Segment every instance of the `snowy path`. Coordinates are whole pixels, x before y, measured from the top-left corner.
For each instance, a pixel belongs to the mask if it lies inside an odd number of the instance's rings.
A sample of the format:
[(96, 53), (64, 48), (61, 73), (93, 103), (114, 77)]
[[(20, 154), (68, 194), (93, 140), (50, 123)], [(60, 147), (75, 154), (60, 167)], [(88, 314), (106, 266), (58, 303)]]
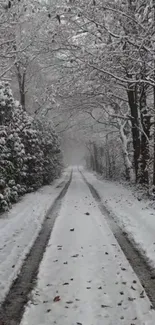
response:
[(62, 189), (62, 187), (58, 187), (60, 183), (69, 178), (70, 171), (68, 170), (63, 173), (62, 178), (56, 181), (50, 186), (46, 186), (33, 193), (28, 194), (23, 197), (20, 202), (14, 205), (12, 209), (7, 213), (2, 214), (0, 217), (0, 303), (4, 298), (8, 291), (11, 284), (16, 277), (25, 258), (33, 244), (40, 230), (45, 216), (47, 212)]
[(127, 233), (130, 239), (136, 243), (140, 251), (146, 256), (150, 263), (155, 269), (155, 210), (149, 206), (150, 201), (138, 201), (134, 196), (130, 188), (128, 189), (124, 186), (116, 182), (112, 182), (105, 180), (100, 180), (93, 174), (84, 170), (84, 175), (89, 183), (96, 189), (100, 196), (103, 204), (113, 216), (116, 222), (120, 225), (121, 229)]
[(62, 205), (59, 216), (56, 221), (49, 243), (41, 263), (36, 287), (31, 294), (31, 298), (24, 314), (21, 325), (51, 325), (55, 324), (60, 325), (121, 325), (155, 325), (155, 312), (150, 307), (150, 302), (145, 293), (139, 281), (125, 257), (115, 239), (104, 217), (101, 213), (87, 186), (78, 171), (74, 171), (73, 175), (73, 179)]

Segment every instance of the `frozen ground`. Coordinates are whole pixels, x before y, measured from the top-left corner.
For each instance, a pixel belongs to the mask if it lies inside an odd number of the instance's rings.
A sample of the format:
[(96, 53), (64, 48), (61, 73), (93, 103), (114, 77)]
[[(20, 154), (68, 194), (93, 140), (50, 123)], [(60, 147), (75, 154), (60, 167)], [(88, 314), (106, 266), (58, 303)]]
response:
[[(137, 277), (123, 254), (104, 217), (101, 213), (87, 186), (84, 182), (79, 172), (74, 169), (73, 179), (63, 202), (44, 256), (40, 266), (36, 287), (30, 295), (30, 300), (24, 314), (21, 325), (86, 325), (155, 325), (155, 312), (150, 307), (150, 302), (145, 293)], [(92, 177), (92, 183), (96, 179)], [(87, 174), (90, 182), (91, 177)]]
[(56, 181), (50, 186), (46, 186), (38, 190), (37, 192), (28, 194), (23, 197), (20, 202), (14, 205), (12, 209), (7, 213), (2, 214), (0, 217), (0, 302), (2, 301), (7, 293), (12, 282), (16, 277), (19, 271), (23, 261), (28, 253), (36, 238), (38, 234), (42, 224), (45, 216), (48, 210), (58, 195), (62, 188), (63, 187), (57, 187), (62, 182), (68, 178), (69, 174), (67, 170), (62, 176), (62, 178)]
[(115, 219), (124, 231), (128, 233), (129, 237), (135, 241), (141, 251), (146, 255), (150, 262), (155, 269), (155, 210), (152, 208), (150, 208), (148, 202), (139, 201), (135, 198), (130, 189), (128, 189), (124, 186), (118, 183), (101, 180), (97, 179), (96, 176), (91, 173), (85, 171), (84, 174), (87, 180), (98, 192), (101, 198), (103, 203), (107, 208), (113, 215)]

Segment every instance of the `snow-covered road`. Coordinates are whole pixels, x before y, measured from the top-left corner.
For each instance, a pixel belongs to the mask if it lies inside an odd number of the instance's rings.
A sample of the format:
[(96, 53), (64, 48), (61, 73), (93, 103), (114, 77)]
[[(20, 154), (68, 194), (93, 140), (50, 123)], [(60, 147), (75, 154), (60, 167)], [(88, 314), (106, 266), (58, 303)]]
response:
[(55, 324), (60, 325), (121, 325), (155, 325), (155, 312), (150, 308), (151, 304), (144, 291), (138, 279), (120, 248), (105, 219), (101, 213), (87, 186), (81, 176), (78, 170), (74, 170), (72, 182), (69, 188), (64, 200), (45, 253), (40, 266), (36, 287), (31, 294), (29, 302), (20, 325), (51, 325)]
[(67, 170), (62, 175), (61, 179), (57, 180), (51, 185), (43, 187), (37, 191), (33, 193), (27, 194), (21, 199), (21, 201), (14, 205), (12, 209), (7, 213), (2, 214), (0, 218), (0, 303), (2, 302), (10, 287), (13, 281), (17, 276), (19, 272), (24, 260), (26, 256), (29, 252), (42, 226), (45, 216), (53, 203), (62, 189), (61, 182), (66, 182), (71, 171)]

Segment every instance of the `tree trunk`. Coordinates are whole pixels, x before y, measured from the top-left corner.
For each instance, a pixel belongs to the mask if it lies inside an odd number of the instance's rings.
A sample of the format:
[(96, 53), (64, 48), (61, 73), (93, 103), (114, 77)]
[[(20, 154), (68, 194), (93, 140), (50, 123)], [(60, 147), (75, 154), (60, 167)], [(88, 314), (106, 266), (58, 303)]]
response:
[(149, 183), (148, 163), (149, 161), (150, 156), (149, 149), (150, 127), (151, 127), (150, 120), (151, 117), (147, 108), (146, 95), (146, 86), (143, 84), (141, 87), (140, 105), (141, 119), (142, 134), (141, 135), (140, 153), (139, 164), (139, 183), (148, 185)]
[(23, 109), (26, 110), (25, 106), (26, 102), (25, 93), (25, 84), (26, 74), (26, 70), (24, 69), (25, 70), (21, 72), (20, 64), (16, 63), (17, 76), (19, 89), (20, 99), (20, 103)]
[[(131, 115), (132, 134), (133, 147), (134, 153), (134, 166), (136, 178), (136, 183), (138, 180), (138, 173), (139, 165), (140, 147), (140, 137), (139, 126), (138, 115), (137, 96), (137, 88), (136, 86), (128, 85), (127, 96), (128, 94), (128, 99)], [(129, 76), (131, 80), (131, 76), (127, 75)]]
[(121, 125), (121, 121), (117, 121), (119, 122), (119, 125), (120, 129), (119, 129), (121, 141), (122, 141), (122, 149), (124, 162), (126, 174), (126, 180), (130, 181), (131, 183), (135, 182), (135, 176), (132, 164), (132, 162), (130, 161), (128, 149), (128, 141), (124, 131), (125, 124), (123, 125)]
[[(154, 153), (153, 168), (153, 184), (155, 188), (155, 85), (153, 88), (154, 105), (154, 132), (153, 130), (154, 134)], [(153, 0), (153, 9), (154, 21), (154, 25), (155, 23), (155, 0)], [(154, 71), (153, 75), (154, 83), (155, 81), (155, 59), (153, 59), (154, 61), (153, 63), (154, 67)], [(154, 45), (154, 52), (155, 50), (155, 43), (153, 43)]]
[[(155, 187), (155, 85), (153, 88), (154, 102), (154, 132), (153, 130), (154, 134), (154, 153), (153, 168), (153, 184)], [(155, 71), (154, 73), (154, 82), (155, 80)], [(154, 66), (155, 68), (155, 63)]]

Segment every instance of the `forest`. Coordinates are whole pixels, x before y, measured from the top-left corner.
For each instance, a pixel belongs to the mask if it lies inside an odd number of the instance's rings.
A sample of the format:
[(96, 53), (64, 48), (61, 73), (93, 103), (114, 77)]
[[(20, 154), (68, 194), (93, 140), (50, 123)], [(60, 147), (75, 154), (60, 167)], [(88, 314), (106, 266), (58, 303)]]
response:
[(41, 186), (51, 183), (53, 179), (59, 176), (63, 167), (63, 157), (65, 153), (60, 143), (67, 142), (70, 137), (76, 141), (81, 141), (85, 147), (84, 159), (86, 167), (102, 175), (108, 179), (125, 179), (130, 183), (140, 184), (148, 193), (154, 193), (155, 183), (155, 0), (39, 0), (8, 0), (0, 1), (0, 210), (6, 210), (24, 194), (35, 190)]

